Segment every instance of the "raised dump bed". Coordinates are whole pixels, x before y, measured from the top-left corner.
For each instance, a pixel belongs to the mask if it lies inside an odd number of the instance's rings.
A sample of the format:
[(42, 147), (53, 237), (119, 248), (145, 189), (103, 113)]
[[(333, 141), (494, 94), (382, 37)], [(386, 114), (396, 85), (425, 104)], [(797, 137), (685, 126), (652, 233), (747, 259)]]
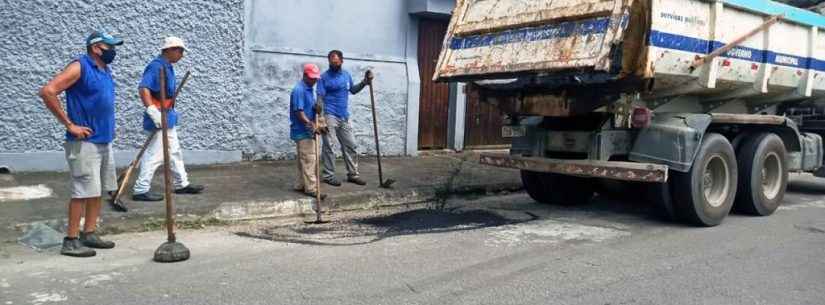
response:
[(756, 103), (770, 102), (775, 103), (825, 94), (825, 34), (820, 35), (817, 28), (825, 26), (825, 17), (809, 11), (770, 1), (727, 0), (723, 1), (676, 0), (593, 0), (573, 1), (545, 0), (523, 1), (499, 0), (459, 0), (445, 40), (435, 76), (439, 80), (520, 79), (510, 85), (521, 88), (534, 87), (545, 90), (610, 84), (612, 92), (641, 92), (646, 100), (686, 95), (702, 96), (700, 103), (739, 98), (754, 98)]
[(825, 94), (825, 34), (818, 33), (825, 24), (823, 15), (770, 1), (628, 0), (458, 0), (443, 46), (434, 78), (438, 80), (473, 82), (487, 102), (496, 104), (509, 117), (501, 133), (513, 141), (509, 155), (482, 155), (481, 162), (489, 165), (521, 169), (525, 189), (536, 202), (574, 204), (586, 203), (596, 191), (611, 189), (649, 199), (664, 216), (704, 226), (718, 225), (733, 208), (755, 215), (771, 215), (781, 203), (790, 172), (814, 172), (825, 177), (823, 141), (825, 115), (812, 100)]

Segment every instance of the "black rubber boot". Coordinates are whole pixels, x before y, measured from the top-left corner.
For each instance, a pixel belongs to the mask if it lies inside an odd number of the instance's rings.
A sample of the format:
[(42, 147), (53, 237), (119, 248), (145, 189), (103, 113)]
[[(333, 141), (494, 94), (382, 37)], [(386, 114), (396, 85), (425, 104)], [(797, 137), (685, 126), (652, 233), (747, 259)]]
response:
[(198, 194), (202, 192), (205, 188), (204, 186), (200, 185), (189, 184), (189, 185), (183, 188), (177, 189), (174, 192), (177, 194)]
[(80, 234), (80, 240), (84, 246), (91, 248), (102, 249), (110, 249), (115, 247), (115, 243), (110, 241), (105, 241), (101, 239), (98, 235), (93, 232), (86, 233), (82, 232)]
[(132, 200), (137, 201), (160, 201), (164, 200), (164, 196), (160, 194), (149, 192), (141, 194), (133, 194), (132, 199)]
[(367, 184), (366, 181), (362, 180), (359, 176), (349, 176), (347, 180), (349, 182), (359, 185), (363, 186)]
[(332, 178), (327, 178), (323, 179), (323, 182), (329, 185), (337, 187), (341, 186), (341, 181), (334, 177), (330, 177)]
[(74, 238), (64, 237), (62, 248), (60, 252), (62, 255), (74, 257), (91, 257), (96, 255), (95, 251), (82, 245), (82, 244), (78, 238)]

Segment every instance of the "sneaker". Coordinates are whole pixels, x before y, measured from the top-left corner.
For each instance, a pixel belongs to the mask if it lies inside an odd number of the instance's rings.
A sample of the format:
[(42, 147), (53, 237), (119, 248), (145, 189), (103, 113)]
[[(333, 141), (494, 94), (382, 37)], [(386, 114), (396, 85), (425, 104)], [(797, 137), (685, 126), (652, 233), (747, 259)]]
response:
[(323, 179), (323, 182), (332, 186), (338, 187), (341, 186), (342, 183), (337, 178), (333, 177), (329, 178), (327, 178)]
[(74, 257), (91, 257), (96, 255), (95, 251), (82, 245), (79, 239), (75, 238), (71, 239), (67, 237), (64, 237), (62, 248), (60, 252), (62, 255)]
[(160, 201), (164, 200), (164, 195), (155, 193), (149, 192), (145, 193), (139, 194), (133, 194), (132, 196), (132, 200), (137, 201)]
[(202, 192), (205, 188), (205, 187), (201, 185), (197, 185), (191, 184), (183, 188), (177, 189), (174, 192), (177, 194), (198, 194)]
[(91, 248), (102, 249), (110, 249), (115, 247), (115, 243), (110, 241), (105, 241), (100, 238), (95, 232), (91, 232), (87, 233), (81, 232), (80, 235), (80, 240), (84, 246)]
[[(315, 192), (305, 192), (304, 194), (313, 198), (317, 198), (317, 196)], [(327, 198), (327, 194), (323, 194), (322, 192), (321, 197), (321, 199), (322, 201), (326, 199)]]
[(363, 186), (367, 184), (366, 181), (362, 180), (360, 177), (356, 176), (352, 176), (348, 177), (347, 181), (355, 184)]

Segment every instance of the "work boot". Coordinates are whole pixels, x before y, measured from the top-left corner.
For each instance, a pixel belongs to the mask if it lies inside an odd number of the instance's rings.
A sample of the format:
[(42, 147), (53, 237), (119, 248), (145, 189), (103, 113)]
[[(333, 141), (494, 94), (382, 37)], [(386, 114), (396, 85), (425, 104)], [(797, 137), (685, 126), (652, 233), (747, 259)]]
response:
[(80, 236), (80, 240), (84, 246), (91, 248), (102, 249), (110, 249), (115, 247), (115, 243), (110, 241), (105, 241), (100, 238), (95, 232), (90, 232), (86, 233), (81, 231)]
[(204, 186), (200, 185), (189, 184), (189, 185), (183, 188), (177, 189), (174, 192), (177, 194), (198, 194), (202, 192), (205, 188)]
[(74, 257), (91, 257), (96, 255), (95, 251), (82, 245), (78, 238), (74, 238), (64, 237), (62, 248), (60, 252), (62, 255)]
[(338, 179), (334, 177), (329, 177), (331, 178), (327, 178), (323, 179), (323, 182), (332, 186), (338, 187), (341, 186), (342, 183)]
[(349, 182), (359, 185), (363, 186), (367, 184), (366, 181), (362, 180), (359, 176), (349, 176), (347, 180)]
[[(313, 198), (317, 198), (316, 192), (305, 192), (304, 194)], [(321, 197), (321, 199), (322, 201), (326, 199), (327, 198), (327, 194), (323, 194), (322, 192)]]
[(131, 198), (135, 201), (160, 201), (164, 200), (164, 196), (161, 194), (154, 193), (150, 192), (146, 192), (148, 193), (137, 194), (133, 194)]

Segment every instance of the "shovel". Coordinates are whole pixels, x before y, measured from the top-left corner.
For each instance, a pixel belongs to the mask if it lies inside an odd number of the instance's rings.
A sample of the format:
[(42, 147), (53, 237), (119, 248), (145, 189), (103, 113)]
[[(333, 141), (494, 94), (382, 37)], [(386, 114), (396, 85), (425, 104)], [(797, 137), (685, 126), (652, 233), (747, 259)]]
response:
[(135, 158), (130, 164), (126, 170), (118, 178), (118, 188), (115, 192), (110, 194), (111, 198), (109, 202), (115, 211), (126, 212), (129, 210), (128, 209), (124, 202), (119, 199), (122, 194), (124, 189), (130, 178), (132, 173), (139, 163), (145, 151), (157, 132), (153, 131), (147, 139), (140, 150)]
[[(316, 176), (316, 219), (313, 221), (305, 221), (305, 223), (310, 224), (321, 224), (328, 223), (329, 221), (322, 220), (321, 213), (322, 215), (321, 206), (322, 198), (321, 187), (322, 181), (321, 183), (320, 169), (321, 165), (320, 146), (320, 134), (315, 132), (314, 137), (315, 143), (314, 147), (316, 158), (316, 164), (315, 168)], [(320, 119), (318, 118), (323, 117), (323, 105), (321, 101), (320, 107), (321, 111), (315, 115), (315, 126), (319, 126)]]
[(376, 150), (379, 175), (379, 183), (380, 187), (385, 188), (391, 188), (391, 185), (396, 181), (389, 178), (386, 180), (383, 179), (382, 167), (381, 162), (381, 156), (379, 142), (379, 138), (377, 118), (372, 81), (369, 84), (369, 89), (373, 121), (374, 133), (375, 144)]

